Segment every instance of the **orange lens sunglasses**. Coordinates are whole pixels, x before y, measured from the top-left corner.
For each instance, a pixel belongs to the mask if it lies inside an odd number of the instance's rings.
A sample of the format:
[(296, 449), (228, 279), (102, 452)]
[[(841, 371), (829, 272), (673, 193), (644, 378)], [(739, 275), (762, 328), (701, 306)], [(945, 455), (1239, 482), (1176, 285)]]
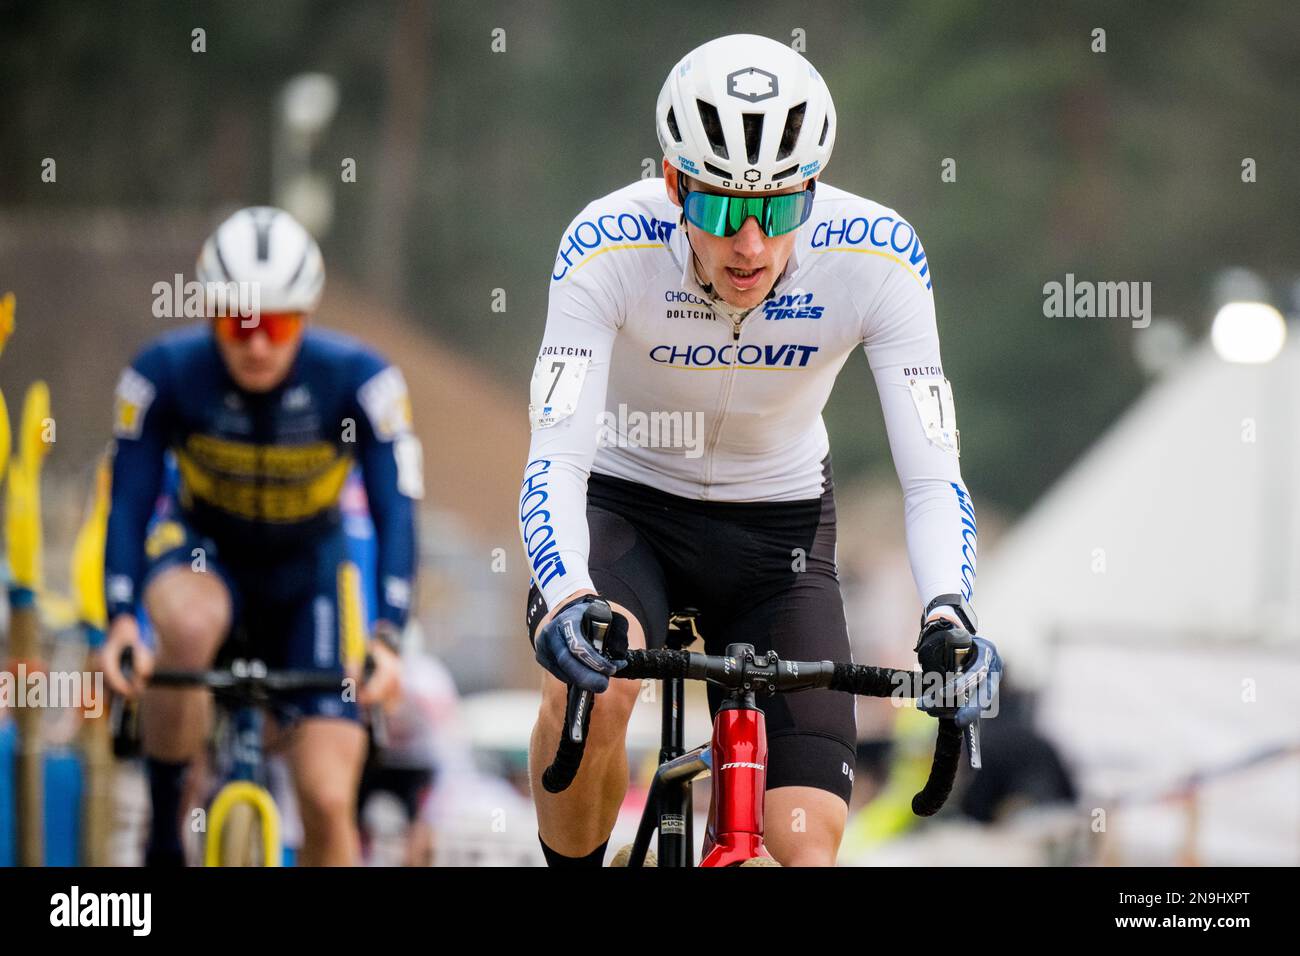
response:
[(242, 342), (250, 340), (257, 332), (264, 331), (272, 344), (280, 344), (290, 341), (298, 335), (303, 325), (304, 314), (300, 312), (264, 313), (248, 317), (223, 315), (213, 318), (216, 334), (227, 342)]

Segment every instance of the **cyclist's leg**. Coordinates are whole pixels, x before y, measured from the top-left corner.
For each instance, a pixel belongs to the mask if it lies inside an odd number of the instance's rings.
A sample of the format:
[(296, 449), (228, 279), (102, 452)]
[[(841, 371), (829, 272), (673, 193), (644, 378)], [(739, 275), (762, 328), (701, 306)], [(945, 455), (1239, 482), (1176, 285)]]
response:
[[(179, 522), (170, 519), (155, 525), (145, 548), (150, 562), (142, 597), (156, 643), (156, 667), (163, 669), (202, 669), (210, 666), (231, 625), (233, 600), (232, 589), (209, 547)], [(151, 864), (166, 865), (182, 863), (179, 823), (187, 766), (202, 750), (210, 722), (211, 702), (206, 690), (150, 688), (143, 693), (140, 708), (142, 748), (147, 760), (152, 814), (146, 861)], [(201, 562), (195, 558), (195, 548), (203, 548)]]
[[(760, 654), (774, 648), (783, 660), (850, 660), (851, 652), (834, 560), (835, 520), (833, 497), (829, 494), (820, 502), (793, 503), (766, 511), (760, 522), (746, 519), (743, 543), (735, 542), (735, 554), (747, 570), (748, 585), (730, 598), (728, 610), (717, 616), (722, 629), (704, 631), (712, 653), (737, 640), (753, 644)], [(856, 729), (853, 697), (826, 689), (771, 697), (763, 702), (769, 746), (764, 838), (773, 856), (786, 865), (833, 865), (843, 833), (852, 786)], [(722, 541), (728, 536), (721, 528), (714, 539)]]
[(298, 861), (302, 866), (354, 865), (358, 862), (360, 847), (355, 815), (357, 784), (366, 749), (365, 733), (358, 721), (339, 718), (310, 717), (301, 720), (294, 729), (289, 747), (289, 755), (303, 824), (304, 842)]
[[(303, 846), (298, 858), (300, 865), (355, 865), (359, 858), (359, 834), (356, 821), (356, 800), (368, 740), (355, 699), (340, 687), (338, 691), (294, 695), (278, 712), (282, 722), (291, 725), (287, 749), (303, 826)], [(318, 546), (312, 567), (301, 572), (287, 567), (280, 574), (314, 575), (314, 585), (302, 599), (294, 601), (281, 635), (259, 634), (275, 658), (272, 666), (295, 669), (339, 670), (364, 648), (364, 613), (347, 608), (363, 608), (359, 576), (346, 564), (346, 539), (341, 532), (331, 536)]]
[[(228, 631), (231, 618), (231, 595), (226, 583), (218, 575), (193, 573), (186, 565), (177, 565), (160, 572), (145, 589), (145, 604), (158, 645), (155, 666), (159, 669), (204, 669), (211, 665)], [(197, 754), (206, 736), (210, 697), (203, 689), (149, 688), (144, 692), (140, 717), (143, 750), (148, 756), (171, 761), (188, 761)]]
[[(548, 794), (540, 782), (542, 773), (554, 757), (561, 736), (568, 686), (548, 673), (543, 673), (542, 704), (530, 745), (530, 775), (539, 824), (539, 838), (550, 851), (548, 862), (562, 862), (555, 857), (577, 860), (591, 857), (607, 843), (628, 785), (628, 767), (625, 740), (627, 724), (641, 688), (638, 682), (612, 679), (608, 690), (599, 696), (592, 711), (587, 745), (580, 771), (571, 786), (561, 794)], [(669, 611), (662, 568), (643, 536), (623, 517), (600, 508), (588, 508), (592, 552), (589, 565), (597, 591), (610, 602), (615, 611), (628, 617), (628, 647), (641, 648), (663, 644)], [(531, 635), (548, 611), (535, 587), (529, 594), (527, 632)]]

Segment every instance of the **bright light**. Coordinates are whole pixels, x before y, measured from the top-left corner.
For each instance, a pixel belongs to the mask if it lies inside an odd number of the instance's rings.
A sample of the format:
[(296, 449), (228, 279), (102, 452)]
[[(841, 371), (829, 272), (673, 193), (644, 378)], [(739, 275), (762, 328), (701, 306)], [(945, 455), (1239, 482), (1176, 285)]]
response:
[(284, 122), (291, 130), (304, 135), (316, 134), (330, 123), (337, 109), (339, 96), (337, 83), (332, 76), (320, 73), (306, 73), (295, 76), (284, 86), (282, 104)]
[(1229, 302), (1220, 308), (1213, 322), (1210, 339), (1216, 352), (1225, 361), (1240, 363), (1266, 363), (1273, 360), (1280, 352), (1286, 340), (1286, 326), (1284, 318), (1276, 308), (1264, 302)]

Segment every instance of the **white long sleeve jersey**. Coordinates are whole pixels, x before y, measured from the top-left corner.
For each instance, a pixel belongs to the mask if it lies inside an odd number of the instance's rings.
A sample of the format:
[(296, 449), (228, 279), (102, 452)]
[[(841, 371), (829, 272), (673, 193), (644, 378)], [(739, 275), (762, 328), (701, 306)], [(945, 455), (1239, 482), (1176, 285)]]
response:
[(786, 270), (768, 298), (746, 315), (714, 301), (697, 279), (687, 238), (661, 178), (639, 181), (589, 204), (564, 232), (552, 274), (547, 322), (530, 389), (531, 448), (520, 495), (519, 525), (532, 576), (550, 608), (581, 588), (591, 588), (585, 487), (591, 471), (644, 484), (686, 498), (732, 502), (782, 501), (815, 498), (823, 494), (823, 462), (830, 449), (822, 412), (838, 373), (855, 348), (864, 347), (879, 393), (895, 467), (904, 493), (906, 538), (912, 571), (923, 605), (942, 593), (971, 597), (977, 559), (974, 507), (961, 479), (951, 387), (943, 374), (927, 256), (912, 226), (884, 205), (819, 183), (811, 217), (800, 229)]

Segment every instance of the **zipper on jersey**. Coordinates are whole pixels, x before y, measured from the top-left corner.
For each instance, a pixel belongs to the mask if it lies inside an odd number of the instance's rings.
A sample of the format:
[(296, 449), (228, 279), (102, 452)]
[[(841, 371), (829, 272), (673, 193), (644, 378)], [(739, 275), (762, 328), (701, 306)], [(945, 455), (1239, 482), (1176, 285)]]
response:
[(705, 471), (703, 483), (703, 496), (701, 500), (710, 500), (709, 495), (712, 479), (713, 451), (719, 439), (727, 407), (734, 384), (738, 362), (738, 347), (742, 332), (744, 317), (732, 319), (733, 333), (733, 355), (727, 371), (722, 395), (717, 409), (715, 422), (705, 446)]

